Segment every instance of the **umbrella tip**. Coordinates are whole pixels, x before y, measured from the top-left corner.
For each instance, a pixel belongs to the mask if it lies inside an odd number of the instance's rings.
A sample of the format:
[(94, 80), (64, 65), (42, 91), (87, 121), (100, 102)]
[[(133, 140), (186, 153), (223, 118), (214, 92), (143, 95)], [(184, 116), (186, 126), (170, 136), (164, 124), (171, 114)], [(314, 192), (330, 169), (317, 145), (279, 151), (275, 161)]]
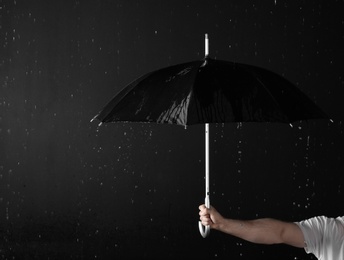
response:
[(209, 55), (209, 40), (207, 32), (205, 35), (205, 57), (208, 57)]

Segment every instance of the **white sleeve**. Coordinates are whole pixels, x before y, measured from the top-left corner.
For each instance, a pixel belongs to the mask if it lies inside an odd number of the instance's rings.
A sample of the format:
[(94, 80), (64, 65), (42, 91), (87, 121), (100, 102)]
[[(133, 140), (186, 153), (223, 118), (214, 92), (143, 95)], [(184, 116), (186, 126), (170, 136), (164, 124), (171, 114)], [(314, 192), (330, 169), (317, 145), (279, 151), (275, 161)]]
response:
[(306, 245), (305, 250), (308, 253), (312, 253), (319, 259), (329, 259), (344, 260), (344, 217), (331, 218), (323, 216), (318, 216), (295, 223), (299, 226), (303, 233)]
[(301, 229), (304, 236), (306, 246), (304, 250), (308, 253), (313, 253), (316, 257), (320, 257), (322, 253), (321, 251), (323, 247), (324, 236), (326, 227), (327, 217), (323, 216), (317, 216), (319, 217), (315, 217), (301, 221), (302, 222), (296, 222), (296, 223), (300, 228)]

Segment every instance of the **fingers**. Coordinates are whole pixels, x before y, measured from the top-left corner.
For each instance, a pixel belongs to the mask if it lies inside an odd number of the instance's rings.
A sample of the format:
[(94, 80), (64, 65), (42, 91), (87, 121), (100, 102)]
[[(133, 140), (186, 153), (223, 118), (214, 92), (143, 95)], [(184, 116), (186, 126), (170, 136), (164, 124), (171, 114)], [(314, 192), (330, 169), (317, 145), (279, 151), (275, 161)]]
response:
[(199, 207), (199, 210), (202, 211), (205, 209), (206, 209), (206, 208), (205, 204), (201, 204)]
[(209, 214), (209, 210), (210, 209), (206, 208), (205, 204), (203, 204), (199, 206), (199, 211), (200, 209), (199, 214), (200, 216)]
[(209, 212), (211, 210), (209, 209), (204, 205), (206, 204), (203, 204), (199, 206), (199, 210), (200, 210), (199, 212), (201, 223), (205, 226), (211, 225), (212, 224), (212, 220), (211, 220)]
[(200, 211), (201, 210), (206, 207), (205, 204), (201, 204), (199, 207)]
[(212, 224), (212, 219), (211, 221), (210, 215), (200, 215), (200, 220), (202, 224), (202, 225), (207, 226)]

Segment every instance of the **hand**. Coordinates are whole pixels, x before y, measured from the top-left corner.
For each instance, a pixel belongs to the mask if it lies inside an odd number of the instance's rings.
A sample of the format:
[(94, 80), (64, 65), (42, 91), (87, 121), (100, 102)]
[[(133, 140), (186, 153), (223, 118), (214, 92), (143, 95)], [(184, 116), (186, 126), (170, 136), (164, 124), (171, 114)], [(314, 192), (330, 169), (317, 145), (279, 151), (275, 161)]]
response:
[(210, 226), (210, 228), (217, 229), (218, 229), (220, 223), (222, 222), (223, 218), (217, 210), (213, 207), (208, 208), (204, 205), (206, 204), (203, 204), (199, 206), (199, 212), (200, 218), (202, 225), (206, 226)]

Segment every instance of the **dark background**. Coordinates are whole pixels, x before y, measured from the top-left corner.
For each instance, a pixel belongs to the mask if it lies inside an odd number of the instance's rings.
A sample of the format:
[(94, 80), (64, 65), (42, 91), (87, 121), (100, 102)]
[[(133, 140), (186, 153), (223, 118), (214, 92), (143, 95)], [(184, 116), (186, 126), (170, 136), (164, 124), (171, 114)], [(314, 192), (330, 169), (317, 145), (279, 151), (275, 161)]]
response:
[(198, 207), (204, 200), (204, 128), (201, 124), (185, 128), (179, 126), (144, 124), (109, 124), (98, 127), (98, 122), (89, 122), (120, 89), (140, 75), (159, 68), (204, 57), (204, 34), (209, 33), (211, 57), (255, 65), (275, 71), (292, 81), (326, 112), (335, 121), (314, 120), (307, 122), (297, 122), (293, 125), (248, 123), (242, 124), (210, 125), (210, 163), (211, 203), (224, 215), (236, 218), (274, 217), (293, 222), (316, 215), (338, 216), (343, 214), (344, 191), (343, 160), (344, 28), (344, 1), (297, 1), (277, 0), (255, 1), (236, 0), (228, 1), (200, 1), (176, 0), (172, 1), (94, 0), (0, 0), (0, 258), (5, 259), (169, 259), (191, 258), (226, 259), (316, 259), (302, 250), (282, 245), (267, 246), (256, 245), (213, 231), (205, 240), (198, 232)]

